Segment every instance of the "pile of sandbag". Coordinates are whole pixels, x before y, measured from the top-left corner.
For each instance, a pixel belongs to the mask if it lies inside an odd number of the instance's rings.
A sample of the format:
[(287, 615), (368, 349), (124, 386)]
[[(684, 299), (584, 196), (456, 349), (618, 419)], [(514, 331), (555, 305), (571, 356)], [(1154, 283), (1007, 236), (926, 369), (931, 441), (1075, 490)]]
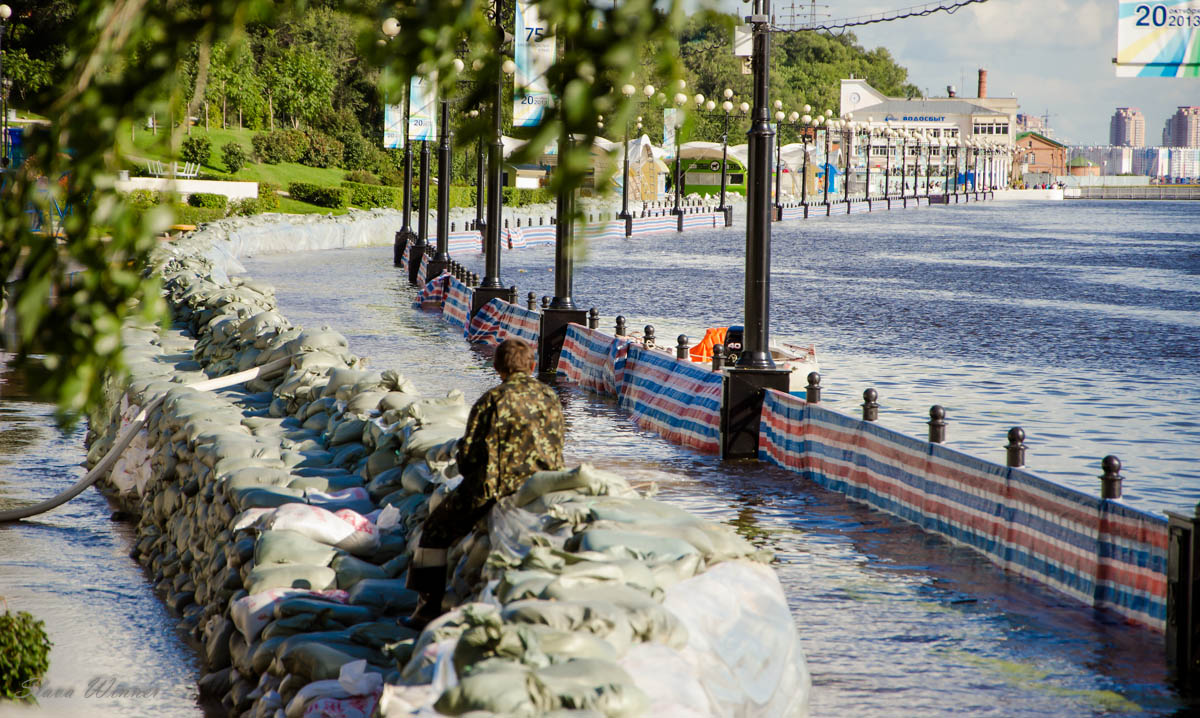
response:
[[(168, 332), (129, 326), (124, 335), (132, 381), (111, 391), (108, 411), (93, 418), (89, 460), (97, 462), (140, 408), (163, 398), (110, 474), (111, 486), (138, 517), (135, 554), (183, 625), (202, 643), (206, 669), (200, 688), (240, 716), (405, 715), (717, 715), (806, 716), (808, 682), (791, 617), (765, 556), (728, 529), (639, 496), (620, 476), (587, 466), (535, 475), (450, 550), (446, 615), (418, 634), (398, 624), (418, 600), (404, 581), (423, 518), (460, 480), (454, 450), (470, 408), (459, 391), (429, 398), (394, 371), (371, 372), (339, 333), (325, 327), (312, 332), (292, 325), (279, 313), (272, 288), (234, 275), (242, 270), (226, 245), (202, 231), (159, 249), (154, 261), (176, 321)], [(261, 376), (229, 391), (200, 392), (184, 384), (265, 365), (278, 359), (289, 360), (282, 375)], [(645, 666), (667, 661), (683, 672), (675, 681)], [(726, 572), (737, 585), (713, 579)], [(737, 647), (742, 633), (754, 640)]]

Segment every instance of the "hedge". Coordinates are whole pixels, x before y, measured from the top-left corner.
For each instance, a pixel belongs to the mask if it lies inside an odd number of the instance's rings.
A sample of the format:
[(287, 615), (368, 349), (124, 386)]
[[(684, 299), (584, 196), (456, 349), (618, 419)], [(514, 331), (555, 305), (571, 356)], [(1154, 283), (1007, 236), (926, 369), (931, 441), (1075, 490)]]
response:
[(280, 206), (280, 198), (277, 192), (282, 189), (281, 185), (273, 182), (259, 182), (258, 193), (258, 197), (260, 210), (264, 212), (277, 211)]
[(228, 200), (227, 195), (211, 193), (191, 193), (188, 198), (188, 204), (193, 207), (198, 207), (225, 210), (228, 204)]
[(402, 192), (400, 188), (368, 184), (349, 181), (342, 181), (341, 186), (350, 190), (351, 195), (350, 204), (362, 208), (399, 207), (403, 203)]
[(310, 183), (294, 182), (288, 185), (288, 192), (292, 199), (305, 202), (323, 207), (334, 208), (344, 208), (349, 206), (351, 201), (351, 189), (347, 187), (326, 187)]

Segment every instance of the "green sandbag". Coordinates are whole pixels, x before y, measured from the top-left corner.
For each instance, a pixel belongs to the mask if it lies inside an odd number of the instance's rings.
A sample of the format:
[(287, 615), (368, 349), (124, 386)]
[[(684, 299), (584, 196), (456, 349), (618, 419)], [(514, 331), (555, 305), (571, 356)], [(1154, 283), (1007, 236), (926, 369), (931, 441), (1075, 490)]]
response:
[(259, 641), (252, 643), (249, 648), (250, 656), (250, 661), (253, 667), (255, 673), (260, 675), (266, 673), (275, 657), (276, 648), (285, 640), (286, 636), (278, 636), (271, 638), (265, 638)]
[(426, 493), (434, 482), (434, 473), (424, 460), (413, 459), (409, 461), (403, 471), (401, 480), (403, 488), (414, 493)]
[(336, 573), (326, 566), (298, 564), (270, 564), (254, 567), (246, 578), (245, 588), (252, 594), (275, 588), (296, 588), (318, 590), (333, 588), (336, 582)]
[(587, 631), (611, 644), (619, 655), (623, 655), (634, 639), (634, 631), (627, 612), (615, 605), (600, 601), (550, 601), (535, 599), (512, 601), (503, 608), (502, 615), (506, 622), (544, 625), (562, 631)]
[(339, 474), (324, 476), (300, 476), (292, 475), (292, 479), (287, 485), (289, 489), (306, 490), (315, 490), (330, 493), (353, 487), (362, 486), (362, 477), (343, 471)]
[(641, 533), (608, 529), (590, 529), (569, 538), (564, 547), (569, 551), (589, 551), (608, 552), (641, 560), (666, 561), (674, 561), (683, 556), (700, 553), (696, 547), (681, 538), (657, 536)]
[(638, 718), (649, 708), (650, 700), (634, 683), (631, 677), (613, 661), (589, 659), (578, 659), (537, 669), (534, 673), (537, 681), (554, 699), (555, 703), (564, 707), (597, 710), (609, 718)]
[(395, 449), (394, 442), (390, 445), (377, 449), (369, 455), (366, 467), (366, 478), (372, 479), (385, 472), (393, 468), (400, 466), (402, 460)]
[(323, 397), (334, 397), (339, 389), (346, 384), (352, 386), (361, 380), (374, 374), (370, 371), (351, 369), (343, 367), (330, 371), (328, 383), (322, 393)]
[(298, 532), (289, 530), (269, 530), (261, 533), (256, 541), (254, 555), (256, 566), (266, 566), (272, 564), (296, 564), (322, 566), (328, 566), (337, 555), (337, 549), (314, 540)]
[(410, 432), (402, 444), (401, 451), (407, 456), (417, 458), (423, 458), (430, 449), (451, 440), (461, 437), (463, 433), (463, 425), (445, 424), (433, 424)]
[(378, 405), (378, 409), (383, 412), (394, 411), (402, 411), (414, 403), (420, 400), (420, 396), (410, 393), (392, 391), (386, 394), (381, 400)]
[(330, 439), (330, 446), (338, 446), (351, 442), (361, 442), (364, 427), (366, 426), (366, 422), (358, 418), (349, 418), (340, 422), (333, 428), (331, 424), (332, 432)]
[(244, 511), (251, 508), (275, 508), (290, 503), (304, 503), (303, 492), (283, 487), (250, 486), (243, 488), (236, 488), (226, 494), (234, 507), (239, 511)]
[(519, 662), (535, 667), (581, 658), (609, 661), (615, 661), (618, 657), (614, 648), (605, 641), (585, 632), (563, 631), (546, 626), (522, 624), (475, 625), (460, 636), (453, 656), (454, 665), (459, 674), (469, 673), (469, 666), (490, 658), (500, 658)]
[(317, 432), (324, 432), (330, 421), (329, 415), (323, 412), (317, 412), (306, 418), (302, 425), (304, 429)]
[(256, 486), (285, 486), (293, 479), (288, 472), (278, 468), (262, 466), (250, 466), (241, 468), (222, 474), (218, 474), (219, 478), (227, 492), (232, 489)]
[(346, 554), (333, 558), (330, 565), (336, 573), (337, 587), (344, 590), (348, 590), (363, 579), (386, 579), (390, 578), (381, 567)]
[[(350, 647), (345, 644), (339, 644), (335, 647), (321, 643), (309, 641), (296, 644), (279, 657), (280, 663), (288, 673), (305, 678), (311, 681), (337, 679), (344, 664), (367, 656), (357, 656), (345, 650)], [(365, 652), (374, 652), (365, 648)]]
[(267, 639), (280, 637), (287, 638), (298, 635), (310, 634), (314, 632), (325, 631), (345, 630), (346, 626), (324, 614), (304, 613), (270, 621), (262, 630), (261, 637)]
[(514, 663), (493, 659), (476, 664), (473, 671), (460, 679), (459, 684), (445, 691), (433, 706), (439, 713), (447, 715), (461, 715), (477, 710), (518, 718), (537, 715), (542, 707), (546, 707), (532, 673), (527, 667)]
[(335, 466), (350, 466), (366, 456), (366, 447), (360, 443), (355, 441), (343, 444), (337, 447), (331, 460), (331, 464)]
[(614, 473), (596, 469), (587, 462), (570, 470), (538, 472), (529, 477), (518, 490), (515, 501), (519, 508), (548, 493), (573, 489), (591, 495), (637, 496), (622, 477)]
[(367, 579), (359, 580), (349, 591), (349, 604), (368, 606), (385, 614), (409, 611), (416, 606), (418, 599), (417, 592), (407, 588), (404, 580), (398, 579)]
[(366, 487), (369, 494), (373, 500), (377, 501), (393, 492), (403, 488), (402, 478), (405, 471), (404, 467), (396, 466), (380, 473), (374, 477)]
[(366, 416), (377, 410), (380, 403), (387, 395), (387, 392), (377, 391), (365, 391), (357, 394), (348, 402), (345, 408), (345, 413), (357, 416)]
[(352, 626), (356, 624), (374, 620), (378, 616), (378, 612), (367, 606), (354, 606), (327, 600), (309, 598), (303, 595), (296, 595), (279, 601), (275, 604), (274, 615), (277, 620), (302, 615), (318, 615), (346, 626)]
[(420, 632), (401, 625), (394, 621), (377, 621), (373, 622), (366, 622), (353, 626), (349, 631), (350, 641), (359, 644), (377, 649), (380, 649), (387, 645), (415, 639), (419, 636)]

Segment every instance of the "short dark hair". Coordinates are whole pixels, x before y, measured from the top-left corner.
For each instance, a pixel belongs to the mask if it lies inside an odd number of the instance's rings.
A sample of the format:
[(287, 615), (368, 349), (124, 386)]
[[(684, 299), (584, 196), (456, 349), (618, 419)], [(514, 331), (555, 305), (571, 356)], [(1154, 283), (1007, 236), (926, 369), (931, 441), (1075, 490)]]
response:
[(507, 375), (518, 372), (530, 373), (535, 357), (534, 349), (531, 344), (521, 339), (515, 338), (509, 338), (499, 344), (495, 352), (493, 364), (495, 370), (499, 373)]

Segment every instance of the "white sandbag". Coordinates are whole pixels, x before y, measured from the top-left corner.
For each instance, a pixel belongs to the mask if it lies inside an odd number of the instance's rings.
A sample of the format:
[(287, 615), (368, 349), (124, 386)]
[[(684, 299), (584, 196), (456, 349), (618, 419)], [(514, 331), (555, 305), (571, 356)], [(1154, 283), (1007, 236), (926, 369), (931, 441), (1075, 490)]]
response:
[(251, 595), (278, 588), (296, 588), (320, 591), (336, 587), (336, 572), (327, 566), (299, 564), (277, 564), (255, 565), (245, 580), (245, 587)]
[(369, 554), (379, 546), (378, 530), (367, 518), (347, 509), (342, 509), (335, 513), (319, 507), (305, 504), (286, 504), (261, 517), (258, 524), (263, 528), (295, 531), (315, 540), (357, 554)]
[(570, 470), (537, 472), (528, 478), (522, 485), (516, 495), (516, 506), (521, 507), (548, 493), (573, 489), (589, 495), (600, 496), (636, 496), (637, 494), (622, 477), (614, 473), (595, 469), (590, 463), (584, 463)]
[(287, 597), (301, 595), (333, 601), (345, 604), (348, 599), (348, 593), (340, 590), (317, 591), (286, 588), (278, 588), (265, 591), (240, 598), (230, 604), (230, 617), (247, 642), (252, 643), (257, 639), (262, 630), (274, 617), (275, 604)]

